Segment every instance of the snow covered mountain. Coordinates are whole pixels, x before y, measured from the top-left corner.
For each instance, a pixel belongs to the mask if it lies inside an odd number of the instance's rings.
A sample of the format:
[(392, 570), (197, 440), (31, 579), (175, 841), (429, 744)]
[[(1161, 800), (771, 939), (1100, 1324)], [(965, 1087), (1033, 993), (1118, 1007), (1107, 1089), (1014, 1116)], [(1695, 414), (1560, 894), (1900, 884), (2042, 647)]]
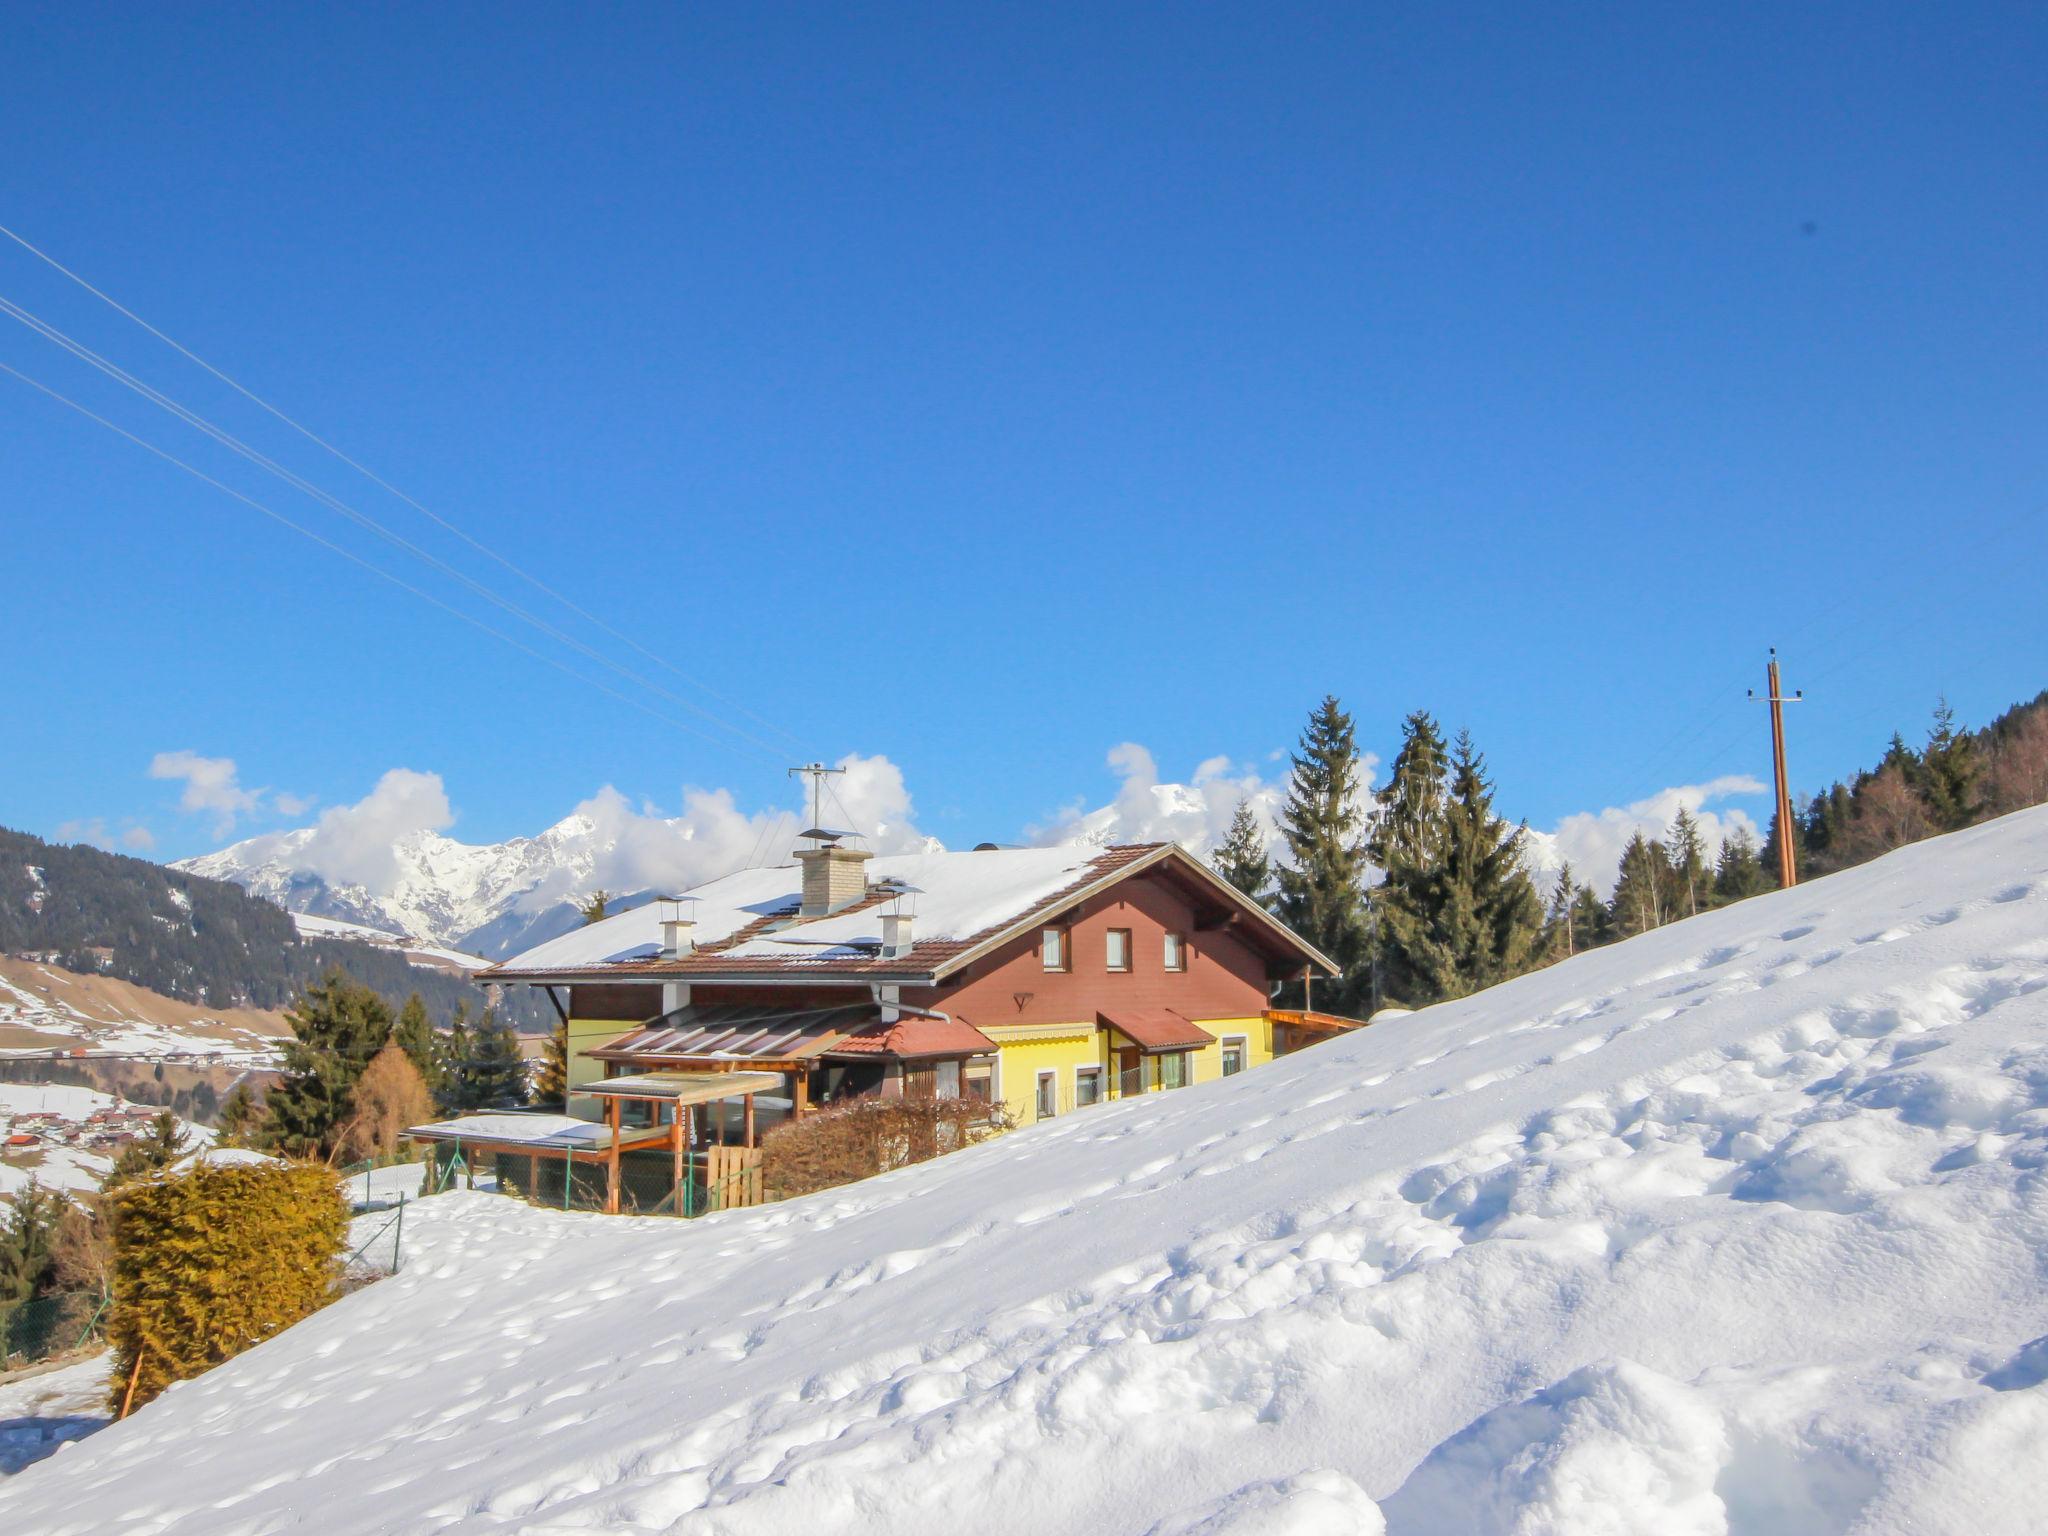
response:
[(407, 1217), (405, 1268), (23, 1474), (0, 1497), (8, 1527), (66, 1536), (134, 1526), (167, 1536), (211, 1531), (884, 1533), (1085, 1531), (1110, 1536), (1486, 1536), (1490, 1533), (2015, 1533), (2040, 1529), (2039, 1472), (2048, 1426), (2048, 808), (1919, 844), (1855, 870), (1689, 920), (1224, 1080), (1083, 1110), (939, 1160), (821, 1196), (688, 1222), (560, 1214), (480, 1193), (435, 1196)]
[(229, 880), (296, 913), (341, 920), (401, 935), (416, 942), (498, 959), (572, 929), (580, 921), (575, 905), (599, 883), (595, 874), (616, 840), (587, 815), (573, 814), (536, 836), (483, 845), (464, 844), (431, 829), (401, 833), (389, 847), (393, 878), (378, 891), (358, 882), (332, 883), (308, 868), (307, 849), (320, 832), (316, 826), (251, 838), (212, 854), (179, 861), (171, 867), (214, 879)]

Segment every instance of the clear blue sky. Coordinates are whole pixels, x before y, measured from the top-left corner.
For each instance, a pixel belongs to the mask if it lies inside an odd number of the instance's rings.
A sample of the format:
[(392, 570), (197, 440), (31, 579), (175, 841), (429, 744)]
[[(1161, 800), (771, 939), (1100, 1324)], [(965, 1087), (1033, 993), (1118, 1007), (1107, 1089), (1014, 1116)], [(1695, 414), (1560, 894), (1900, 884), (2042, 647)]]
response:
[[(1214, 753), (1259, 763), (1333, 690), (1383, 756), (1410, 707), (1474, 729), (1513, 816), (1555, 818), (1768, 763), (1761, 711), (1741, 700), (1774, 640), (1814, 699), (1795, 714), (1794, 777), (1805, 788), (1874, 758), (1895, 723), (1917, 732), (1941, 689), (1973, 723), (2048, 683), (2041, 581), (2048, 320), (2048, 19), (2037, 7), (652, 7), (126, 8), (14, 5), (0, 62), (8, 152), (0, 219), (438, 510), (821, 754), (885, 753), (904, 768), (928, 831), (965, 843), (1113, 793), (1107, 749), (1137, 740), (1177, 779)], [(779, 799), (795, 748), (720, 748), (628, 709), (396, 591), (0, 376), (0, 511), (8, 576), (0, 820), (47, 833), (84, 818), (147, 824), (167, 857), (216, 841), (146, 769), (166, 749), (235, 758), (243, 783), (349, 802), (395, 765), (443, 774), (469, 841), (537, 830), (605, 782), (672, 807), (684, 782)], [(7, 243), (0, 291), (520, 600), (548, 606)], [(375, 544), (2, 319), (0, 356), (353, 548)]]

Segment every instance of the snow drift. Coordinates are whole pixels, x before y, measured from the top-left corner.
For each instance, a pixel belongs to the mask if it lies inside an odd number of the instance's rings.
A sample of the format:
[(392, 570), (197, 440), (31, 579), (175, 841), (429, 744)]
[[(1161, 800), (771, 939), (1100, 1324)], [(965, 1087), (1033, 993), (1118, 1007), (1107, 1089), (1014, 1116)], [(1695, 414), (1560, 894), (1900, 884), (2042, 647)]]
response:
[(689, 1223), (553, 1215), (481, 1195), (436, 1197), (408, 1220), (408, 1268), (22, 1475), (0, 1493), (0, 1527), (41, 1533), (132, 1532), (816, 1532), (1411, 1533), (2009, 1532), (2037, 1528), (2048, 1429), (2048, 809), (1910, 848), (1870, 866), (1676, 926), (1223, 1082), (1091, 1110), (848, 1191)]

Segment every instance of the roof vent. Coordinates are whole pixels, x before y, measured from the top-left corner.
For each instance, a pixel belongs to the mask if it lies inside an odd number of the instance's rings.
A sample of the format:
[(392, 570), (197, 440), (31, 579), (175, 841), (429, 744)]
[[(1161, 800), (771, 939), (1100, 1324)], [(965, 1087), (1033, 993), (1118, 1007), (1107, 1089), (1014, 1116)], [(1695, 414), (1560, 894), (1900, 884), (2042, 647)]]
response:
[(661, 958), (671, 959), (690, 954), (694, 951), (695, 898), (663, 898), (657, 904), (662, 935)]
[(887, 959), (901, 958), (910, 954), (913, 944), (913, 917), (908, 911), (893, 911), (884, 914), (881, 920), (881, 957)]

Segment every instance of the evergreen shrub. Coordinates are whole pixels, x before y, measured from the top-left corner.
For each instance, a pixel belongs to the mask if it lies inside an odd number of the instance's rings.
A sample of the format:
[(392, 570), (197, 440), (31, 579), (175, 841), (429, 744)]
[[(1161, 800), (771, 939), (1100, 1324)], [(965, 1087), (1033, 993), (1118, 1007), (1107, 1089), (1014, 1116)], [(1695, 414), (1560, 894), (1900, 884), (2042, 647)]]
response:
[(207, 1166), (128, 1187), (113, 1197), (113, 1301), (107, 1327), (115, 1358), (110, 1404), (116, 1414), (151, 1400), (172, 1382), (194, 1377), (299, 1321), (332, 1299), (339, 1277), (349, 1218), (334, 1175), (325, 1167), (303, 1164)]

